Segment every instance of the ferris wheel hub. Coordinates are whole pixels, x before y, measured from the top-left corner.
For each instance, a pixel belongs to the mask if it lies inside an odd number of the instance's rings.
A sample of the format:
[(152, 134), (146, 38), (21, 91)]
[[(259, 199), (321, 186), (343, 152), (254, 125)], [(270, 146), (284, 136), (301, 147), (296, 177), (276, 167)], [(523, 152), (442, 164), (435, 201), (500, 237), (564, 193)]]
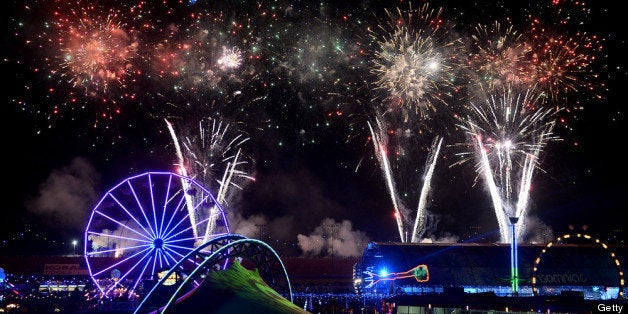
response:
[(153, 247), (157, 249), (162, 249), (163, 247), (164, 241), (162, 239), (158, 238), (157, 238), (153, 240)]

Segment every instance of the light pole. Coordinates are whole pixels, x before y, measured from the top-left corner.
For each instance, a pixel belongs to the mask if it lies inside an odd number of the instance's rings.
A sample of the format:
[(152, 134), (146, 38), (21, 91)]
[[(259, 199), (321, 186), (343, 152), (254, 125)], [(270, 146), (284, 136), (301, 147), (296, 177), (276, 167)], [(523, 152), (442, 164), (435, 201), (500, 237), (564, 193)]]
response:
[(334, 265), (334, 240), (335, 234), (337, 231), (337, 229), (340, 225), (338, 223), (334, 223), (332, 224), (328, 224), (324, 226), (331, 229), (331, 253), (332, 269)]
[(78, 243), (78, 241), (76, 240), (72, 240), (73, 250), (74, 255), (76, 255), (76, 247)]
[(508, 217), (511, 225), (511, 245), (510, 243), (511, 249), (511, 286), (513, 295), (518, 296), (518, 263), (516, 237), (516, 229), (515, 227), (519, 217)]

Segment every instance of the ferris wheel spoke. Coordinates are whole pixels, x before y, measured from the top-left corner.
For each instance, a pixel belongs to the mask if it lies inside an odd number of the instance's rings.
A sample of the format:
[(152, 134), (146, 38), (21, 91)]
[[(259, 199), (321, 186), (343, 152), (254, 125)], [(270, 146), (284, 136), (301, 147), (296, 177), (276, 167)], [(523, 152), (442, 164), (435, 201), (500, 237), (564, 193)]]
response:
[(168, 244), (167, 247), (171, 247), (185, 250), (192, 251), (196, 248), (192, 247), (188, 247), (176, 245)]
[(160, 221), (160, 225), (158, 233), (158, 236), (161, 236), (163, 231), (163, 225), (165, 220), (165, 216), (167, 209), (168, 202), (170, 191), (172, 180), (172, 176), (171, 174), (168, 178), (168, 185), (167, 185), (165, 198), (163, 204), (162, 217)]
[(144, 264), (143, 268), (133, 286), (129, 293), (129, 296), (130, 298), (137, 287), (139, 283), (142, 279), (145, 272), (147, 268), (150, 263), (150, 261), (153, 257), (152, 254)]
[(141, 236), (147, 239), (147, 240), (151, 240), (148, 236), (141, 233), (116, 220), (101, 212), (97, 210), (95, 210), (95, 213), (97, 213), (102, 216), (119, 225)]
[[(173, 261), (174, 261), (174, 265), (175, 264), (179, 261), (177, 260), (164, 248), (163, 252), (164, 256), (168, 257), (169, 258)], [(170, 263), (168, 262), (167, 262), (169, 267)]]
[(107, 294), (117, 286), (121, 284), (128, 275), (131, 274), (134, 269), (148, 256), (150, 256), (150, 252), (148, 252), (134, 264), (133, 265), (123, 276), (118, 279), (114, 285), (110, 287), (106, 293)]
[(209, 197), (209, 194), (208, 194), (205, 196), (194, 206), (193, 211), (197, 211), (200, 206), (204, 203), (206, 202)]
[(157, 250), (157, 255), (159, 258), (159, 264), (161, 270), (163, 267), (162, 255), (164, 255), (161, 252), (161, 250)]
[(155, 253), (153, 256), (153, 264), (151, 274), (151, 279), (155, 279), (153, 277), (155, 273), (157, 258)]
[(184, 204), (185, 206), (184, 200), (185, 202), (185, 193), (182, 193), (181, 197), (179, 198), (179, 202), (175, 208), (173, 213), (170, 217), (169, 221), (166, 226), (163, 232), (168, 232), (170, 226), (177, 212), (182, 211)]
[[(165, 250), (176, 254), (182, 258), (183, 258), (186, 256), (168, 247), (165, 247)], [(200, 265), (201, 264), (195, 261), (190, 258), (187, 258), (187, 260), (196, 265)]]
[[(150, 192), (151, 204), (153, 215), (154, 226), (156, 231), (158, 230), (157, 221), (157, 216), (155, 208), (154, 193), (152, 188), (149, 189)], [(149, 186), (152, 187), (152, 178), (150, 173), (148, 176)]]
[[(178, 222), (169, 232), (164, 236), (164, 240), (167, 240), (186, 231), (190, 229), (195, 228), (201, 224), (208, 221), (211, 217), (212, 216), (200, 221), (193, 225), (183, 231), (171, 236), (170, 234), (183, 222), (183, 220)], [(209, 195), (208, 193), (208, 196), (206, 196), (194, 207), (193, 212), (195, 212), (201, 204), (203, 204), (207, 199)], [(189, 217), (189, 211), (187, 215), (182, 219), (185, 219)]]
[(155, 235), (157, 230), (153, 230), (151, 226), (148, 218), (136, 192), (135, 191), (130, 181), (126, 181), (134, 197), (139, 208), (139, 210), (142, 214), (146, 223), (146, 226), (151, 230), (151, 234)]
[(167, 237), (169, 237), (171, 233), (179, 227), (182, 223), (188, 219), (189, 215), (189, 212), (182, 217), (176, 225), (169, 230), (167, 232), (162, 238), (165, 240), (167, 240)]
[(87, 231), (87, 233), (97, 235), (97, 236), (108, 237), (126, 240), (141, 242), (148, 243), (152, 243), (153, 241), (146, 240), (142, 239), (119, 236), (111, 234), (102, 233), (91, 231)]
[(171, 243), (182, 242), (192, 240), (196, 240), (194, 241), (204, 238), (200, 236), (196, 237), (192, 237), (180, 239), (173, 240), (169, 240), (163, 243), (167, 244)]
[(187, 231), (193, 229), (191, 228), (196, 228), (196, 226), (197, 226), (208, 221), (208, 220), (212, 218), (210, 217), (207, 218), (198, 222), (194, 225), (190, 225), (190, 226), (173, 235), (170, 235), (175, 228), (174, 227), (167, 236), (168, 237), (164, 237), (164, 241), (167, 241), (174, 237), (175, 237)]
[(113, 268), (145, 252), (148, 250), (151, 250), (151, 248), (149, 247), (136, 253), (120, 261), (93, 274), (92, 276), (96, 277), (104, 272)]
[[(173, 265), (177, 263), (178, 262), (169, 252), (164, 249), (162, 250), (162, 254), (164, 257), (164, 259), (168, 268), (171, 268), (171, 265)], [(171, 260), (175, 261), (171, 264)]]
[(145, 247), (149, 247), (151, 245), (145, 244), (141, 244), (143, 245), (132, 246), (121, 248), (112, 249), (100, 251), (96, 251), (87, 253), (87, 255), (95, 255), (103, 253), (113, 252), (129, 250), (129, 249), (133, 249)]
[(131, 219), (136, 222), (138, 226), (139, 226), (145, 231), (147, 235), (151, 235), (152, 233), (147, 230), (146, 229), (127, 209), (113, 194), (109, 193), (109, 195), (126, 213)]

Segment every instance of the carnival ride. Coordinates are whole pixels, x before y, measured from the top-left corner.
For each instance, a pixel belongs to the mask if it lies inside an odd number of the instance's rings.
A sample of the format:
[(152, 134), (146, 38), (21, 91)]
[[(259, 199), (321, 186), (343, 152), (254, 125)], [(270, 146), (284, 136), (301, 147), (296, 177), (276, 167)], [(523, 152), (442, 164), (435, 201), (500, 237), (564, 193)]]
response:
[[(269, 289), (259, 291), (270, 291), (286, 304), (292, 304), (292, 293), (287, 272), (277, 253), (266, 243), (237, 234), (231, 233), (224, 209), (209, 190), (191, 178), (170, 172), (147, 172), (123, 180), (106, 193), (93, 209), (85, 230), (85, 243), (84, 254), (90, 276), (98, 288), (101, 298), (119, 298), (141, 300), (134, 313), (143, 313), (153, 311), (165, 312), (180, 300), (193, 294), (213, 272), (224, 271), (236, 264), (252, 271)], [(208, 238), (206, 230), (212, 230)]]

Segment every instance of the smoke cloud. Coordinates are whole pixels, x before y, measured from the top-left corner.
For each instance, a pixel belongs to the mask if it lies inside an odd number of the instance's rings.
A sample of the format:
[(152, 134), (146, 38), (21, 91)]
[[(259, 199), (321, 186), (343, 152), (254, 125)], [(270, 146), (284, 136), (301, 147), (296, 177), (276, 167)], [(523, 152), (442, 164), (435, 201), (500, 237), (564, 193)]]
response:
[(119, 249), (119, 251), (115, 252), (114, 256), (130, 255), (136, 251), (129, 250), (120, 250), (123, 248), (127, 248), (141, 245), (146, 243), (132, 240), (133, 234), (128, 228), (135, 230), (137, 230), (141, 227), (131, 219), (126, 221), (121, 221), (122, 225), (129, 227), (127, 228), (120, 226), (114, 230), (105, 229), (101, 231), (102, 235), (98, 235), (90, 234), (88, 239), (91, 241), (91, 246), (93, 250)]
[(264, 236), (260, 236), (264, 231), (264, 227), (268, 225), (268, 220), (265, 215), (260, 214), (251, 216), (247, 218), (244, 217), (238, 213), (234, 213), (228, 220), (230, 224), (232, 232), (234, 233), (243, 235), (250, 238), (256, 238), (261, 240)]
[(420, 243), (457, 243), (460, 239), (458, 236), (447, 232), (442, 236), (437, 236), (433, 235), (429, 237), (421, 239)]
[(45, 181), (40, 186), (37, 196), (25, 202), (25, 207), (30, 211), (40, 216), (46, 221), (57, 227), (68, 228), (79, 230), (85, 227), (88, 215), (99, 196), (100, 175), (90, 161), (81, 157), (76, 157), (71, 161), (70, 165), (52, 171)]
[(363, 231), (354, 230), (351, 221), (345, 220), (338, 222), (331, 218), (324, 218), (320, 225), (315, 228), (313, 232), (309, 235), (297, 234), (298, 244), (302, 251), (304, 256), (327, 256), (352, 257), (361, 256), (366, 246), (370, 240)]
[(554, 233), (551, 227), (546, 224), (537, 217), (535, 216), (527, 216), (525, 222), (526, 220), (526, 230), (524, 235), (524, 239), (526, 243), (547, 243), (555, 238)]

